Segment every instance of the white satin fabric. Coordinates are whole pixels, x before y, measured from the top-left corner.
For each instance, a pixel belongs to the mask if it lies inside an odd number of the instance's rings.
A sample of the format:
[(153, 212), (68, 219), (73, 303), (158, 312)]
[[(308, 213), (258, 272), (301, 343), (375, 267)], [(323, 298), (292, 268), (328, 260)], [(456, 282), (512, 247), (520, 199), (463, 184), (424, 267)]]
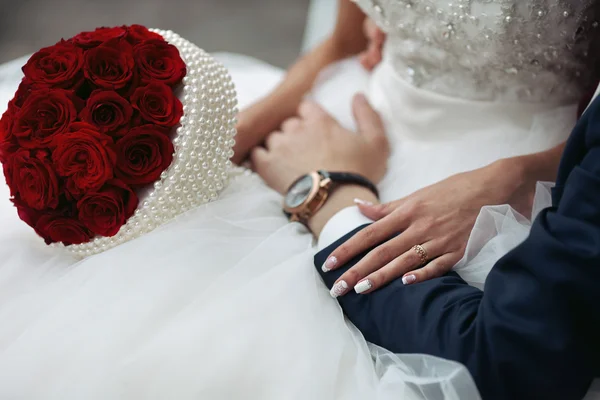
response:
[[(68, 255), (46, 247), (18, 217), (8, 201), (7, 187), (0, 187), (0, 398), (35, 399), (325, 399), (478, 399), (478, 394), (466, 369), (455, 363), (421, 355), (397, 355), (367, 344), (359, 332), (345, 320), (337, 302), (331, 298), (311, 262), (316, 249), (312, 236), (297, 224), (288, 224), (280, 209), (280, 196), (264, 186), (256, 176), (239, 172), (220, 200), (191, 211), (151, 234), (77, 263)], [(353, 126), (349, 107), (350, 95), (365, 90), (385, 119), (393, 146), (389, 173), (381, 187), (383, 200), (391, 200), (460, 171), (476, 168), (503, 157), (546, 149), (565, 139), (574, 123), (575, 108), (555, 109), (549, 106), (476, 102), (440, 96), (410, 86), (396, 76), (386, 61), (370, 79), (353, 59), (334, 66), (325, 73), (313, 96), (347, 126)], [(530, 222), (509, 211), (497, 211), (489, 223), (484, 211), (472, 236), (466, 260), (459, 271), (473, 281), (483, 280), (494, 260), (524, 238)], [(271, 89), (282, 76), (282, 71), (242, 56), (220, 55), (236, 81), (242, 107)], [(7, 98), (16, 84), (12, 82), (0, 91)], [(502, 245), (486, 245), (497, 239)]]

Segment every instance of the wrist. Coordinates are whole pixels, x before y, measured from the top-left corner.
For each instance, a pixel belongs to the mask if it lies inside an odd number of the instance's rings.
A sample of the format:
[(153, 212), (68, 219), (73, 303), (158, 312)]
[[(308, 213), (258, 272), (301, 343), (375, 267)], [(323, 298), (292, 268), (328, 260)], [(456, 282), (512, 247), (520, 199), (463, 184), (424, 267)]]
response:
[(533, 177), (534, 173), (527, 159), (520, 157), (501, 159), (491, 164), (486, 168), (488, 171), (488, 181), (485, 187), (493, 188), (497, 190), (497, 203), (501, 204), (505, 203), (510, 204), (513, 194), (520, 191), (524, 188), (535, 184)]
[(263, 104), (267, 99), (262, 99), (241, 112), (238, 118), (238, 130), (244, 132), (249, 138), (258, 142), (262, 141), (262, 138), (268, 133), (268, 129), (271, 124), (269, 113), (264, 112), (267, 105)]
[(506, 159), (500, 161), (504, 168), (512, 169), (520, 179), (524, 182), (551, 181), (555, 181), (565, 144), (563, 143), (555, 147), (545, 151)]
[(318, 239), (323, 228), (332, 217), (340, 211), (355, 204), (353, 200), (358, 199), (375, 204), (380, 202), (372, 191), (362, 186), (347, 184), (343, 184), (334, 189), (323, 206), (308, 220), (308, 227)]
[(553, 181), (556, 177), (556, 171), (558, 167), (558, 159), (557, 155), (560, 155), (556, 148), (550, 151), (500, 160), (490, 165), (488, 174), (489, 180), (486, 187), (492, 188), (495, 192), (493, 199), (494, 204), (508, 204), (525, 216), (529, 218), (535, 195), (537, 181)]

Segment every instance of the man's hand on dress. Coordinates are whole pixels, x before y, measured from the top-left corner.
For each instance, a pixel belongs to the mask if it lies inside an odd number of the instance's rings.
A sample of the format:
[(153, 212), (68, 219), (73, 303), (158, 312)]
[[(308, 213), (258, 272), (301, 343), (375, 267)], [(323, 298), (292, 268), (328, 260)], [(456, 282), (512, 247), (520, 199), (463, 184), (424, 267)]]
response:
[(281, 130), (271, 134), (265, 142), (265, 147), (256, 147), (251, 154), (251, 161), (253, 168), (270, 187), (283, 194), (298, 177), (315, 170), (324, 170), (356, 173), (364, 176), (377, 184), (385, 174), (389, 152), (389, 147), (383, 124), (377, 112), (373, 110), (363, 95), (356, 95), (353, 101), (353, 110), (358, 128), (357, 133), (346, 130), (318, 105), (308, 101), (301, 104), (298, 110), (298, 117), (289, 119), (284, 122)]

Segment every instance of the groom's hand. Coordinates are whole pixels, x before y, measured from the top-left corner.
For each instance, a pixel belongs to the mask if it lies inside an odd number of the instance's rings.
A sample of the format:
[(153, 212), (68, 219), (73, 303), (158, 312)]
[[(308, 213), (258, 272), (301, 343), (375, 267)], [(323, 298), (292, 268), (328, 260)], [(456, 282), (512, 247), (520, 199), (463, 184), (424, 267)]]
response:
[(272, 133), (267, 139), (264, 147), (255, 148), (251, 154), (251, 162), (254, 169), (270, 187), (283, 194), (299, 176), (320, 169), (334, 171), (359, 173), (377, 184), (385, 174), (389, 151), (389, 147), (383, 124), (377, 112), (373, 110), (363, 95), (356, 95), (353, 101), (353, 110), (358, 129), (357, 133), (345, 129), (319, 106), (312, 102), (305, 102), (300, 105), (297, 117), (289, 119), (282, 124), (282, 130)]

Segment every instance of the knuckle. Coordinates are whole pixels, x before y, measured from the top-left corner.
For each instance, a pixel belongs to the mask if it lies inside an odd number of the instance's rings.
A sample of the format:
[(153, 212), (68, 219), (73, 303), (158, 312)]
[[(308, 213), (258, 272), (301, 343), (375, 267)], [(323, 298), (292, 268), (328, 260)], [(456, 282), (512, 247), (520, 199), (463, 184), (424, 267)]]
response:
[(450, 271), (455, 263), (453, 262), (448, 262), (450, 263), (446, 263), (438, 265), (434, 271), (435, 275), (435, 277), (439, 277), (446, 273)]
[(411, 249), (407, 254), (406, 259), (406, 265), (409, 266), (413, 266), (420, 265), (422, 260), (421, 259), (420, 255), (415, 251)]
[(386, 203), (376, 206), (375, 211), (381, 214), (385, 215), (390, 213), (393, 209), (392, 203)]
[(275, 132), (268, 137), (266, 142), (267, 146), (269, 149), (278, 148), (282, 146), (285, 141), (285, 135), (281, 132)]
[(310, 105), (308, 100), (303, 100), (299, 105), (297, 109), (298, 114), (304, 114), (304, 113)]
[(366, 243), (371, 243), (375, 240), (377, 236), (377, 232), (373, 225), (369, 225), (369, 226), (362, 230), (360, 237), (361, 242)]
[(373, 258), (383, 263), (387, 263), (394, 259), (396, 256), (394, 249), (389, 246), (384, 245), (379, 247), (373, 251)]
[(353, 286), (363, 277), (360, 271), (355, 267), (350, 269), (344, 274), (343, 279), (349, 284), (347, 285)]
[(409, 200), (411, 201), (406, 202), (403, 207), (403, 213), (407, 216), (413, 216), (417, 211), (419, 207), (418, 201), (413, 200)]
[(338, 264), (342, 263), (350, 258), (351, 250), (353, 247), (353, 245), (351, 241), (349, 241), (337, 248), (333, 255), (338, 260)]
[(391, 278), (389, 271), (385, 270), (386, 269), (382, 269), (373, 274), (372, 281), (375, 287), (380, 287), (390, 282)]
[(427, 231), (431, 229), (436, 226), (436, 222), (434, 218), (430, 216), (426, 216), (421, 218), (421, 222), (422, 228), (424, 231)]
[(250, 159), (252, 163), (252, 164), (259, 165), (263, 164), (267, 161), (267, 157), (265, 157), (265, 154), (259, 149), (253, 149), (250, 154)]
[(418, 281), (421, 282), (432, 279), (433, 278), (432, 273), (432, 268), (430, 267), (426, 267), (428, 268), (423, 268), (416, 273), (416, 274), (418, 277)]
[(424, 272), (426, 276), (426, 279), (431, 279), (442, 276), (445, 273), (450, 269), (449, 264), (445, 263), (438, 263), (440, 264), (429, 266), (431, 267), (424, 268)]
[(299, 119), (297, 118), (289, 118), (282, 123), (282, 130), (287, 132), (296, 130), (300, 123)]

